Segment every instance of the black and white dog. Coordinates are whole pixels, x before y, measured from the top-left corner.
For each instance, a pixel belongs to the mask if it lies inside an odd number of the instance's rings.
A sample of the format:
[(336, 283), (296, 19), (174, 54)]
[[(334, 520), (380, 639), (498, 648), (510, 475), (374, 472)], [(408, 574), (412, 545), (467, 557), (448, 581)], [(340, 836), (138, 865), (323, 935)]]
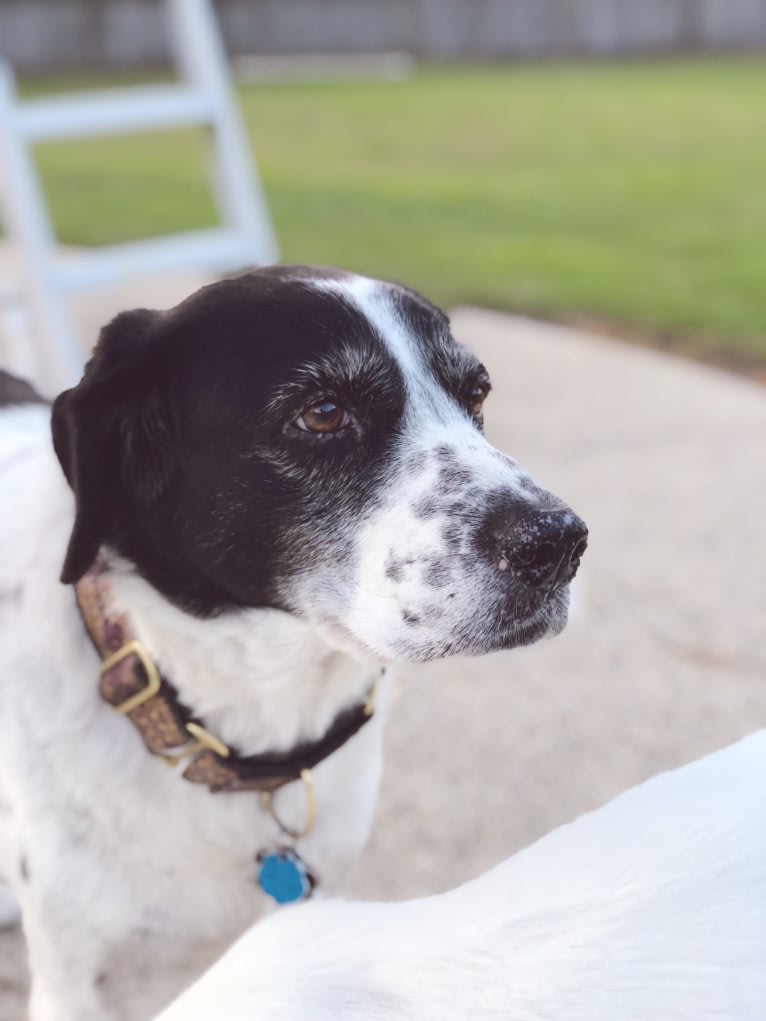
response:
[(124, 312), (105, 328), (80, 384), (55, 400), (51, 449), (49, 408), (11, 376), (0, 380), (0, 498), (2, 533), (0, 579), (0, 873), (18, 895), (31, 956), (31, 1021), (136, 1021), (152, 1016), (262, 912), (268, 891), (280, 901), (337, 885), (365, 842), (374, 810), (390, 675), (378, 679), (383, 664), (513, 648), (560, 631), (566, 623), (568, 589), (586, 542), (586, 528), (576, 515), (482, 436), (482, 404), (490, 388), (486, 370), (451, 337), (446, 316), (412, 290), (332, 270), (282, 266), (211, 284), (169, 312)]

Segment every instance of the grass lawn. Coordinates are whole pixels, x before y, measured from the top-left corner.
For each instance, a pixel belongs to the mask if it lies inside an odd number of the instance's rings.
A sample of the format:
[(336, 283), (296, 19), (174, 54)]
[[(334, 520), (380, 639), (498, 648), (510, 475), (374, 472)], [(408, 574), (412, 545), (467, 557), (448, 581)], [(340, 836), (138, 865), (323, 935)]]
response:
[[(766, 366), (766, 62), (725, 60), (426, 69), (404, 83), (244, 86), (240, 95), (286, 261), (333, 263), (409, 282), (442, 303), (469, 302), (567, 321), (586, 321), (736, 365)], [(40, 147), (40, 160), (62, 239), (91, 244), (204, 225), (215, 218), (204, 175), (204, 137), (181, 131), (166, 135)]]

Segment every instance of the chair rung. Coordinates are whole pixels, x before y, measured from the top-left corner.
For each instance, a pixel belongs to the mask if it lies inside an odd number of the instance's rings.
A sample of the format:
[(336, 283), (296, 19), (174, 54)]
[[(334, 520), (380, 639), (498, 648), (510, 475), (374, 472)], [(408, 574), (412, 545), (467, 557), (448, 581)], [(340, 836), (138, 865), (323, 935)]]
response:
[(199, 271), (212, 275), (244, 268), (259, 261), (259, 240), (234, 230), (217, 228), (109, 246), (62, 255), (57, 260), (55, 274), (61, 286), (71, 292), (83, 291), (94, 287), (107, 287), (118, 284), (126, 279), (164, 273)]
[(197, 88), (183, 85), (153, 85), (106, 90), (91, 94), (87, 93), (71, 94), (67, 96), (27, 100), (19, 104), (17, 118), (22, 134), (28, 141), (47, 141), (159, 130), (168, 128), (210, 124), (214, 118), (214, 108), (210, 98)]

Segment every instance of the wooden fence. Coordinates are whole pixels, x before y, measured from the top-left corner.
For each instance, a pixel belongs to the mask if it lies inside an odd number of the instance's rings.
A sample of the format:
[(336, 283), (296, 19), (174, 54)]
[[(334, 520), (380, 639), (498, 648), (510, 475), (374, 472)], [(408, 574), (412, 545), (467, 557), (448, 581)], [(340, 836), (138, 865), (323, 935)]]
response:
[[(231, 54), (364, 53), (398, 50), (433, 59), (522, 59), (564, 55), (599, 57), (693, 51), (736, 51), (766, 48), (766, 0), (217, 0), (225, 35)], [(162, 0), (0, 0), (0, 54), (23, 68), (68, 67), (106, 63), (119, 66), (153, 65), (167, 60), (167, 43), (163, 27)]]

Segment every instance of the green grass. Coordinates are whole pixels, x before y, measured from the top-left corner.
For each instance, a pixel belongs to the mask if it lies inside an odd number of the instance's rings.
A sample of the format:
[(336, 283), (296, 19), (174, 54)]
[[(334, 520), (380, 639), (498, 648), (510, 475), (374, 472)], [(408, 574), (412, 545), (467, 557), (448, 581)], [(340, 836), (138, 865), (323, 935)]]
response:
[[(733, 364), (766, 365), (766, 64), (757, 61), (673, 62), (428, 69), (407, 82), (243, 87), (240, 96), (286, 260), (331, 263), (407, 281), (442, 303), (471, 302), (561, 320), (589, 321)], [(61, 237), (71, 242), (91, 244), (205, 225), (215, 219), (204, 172), (204, 138), (185, 133), (41, 147), (40, 160)]]

